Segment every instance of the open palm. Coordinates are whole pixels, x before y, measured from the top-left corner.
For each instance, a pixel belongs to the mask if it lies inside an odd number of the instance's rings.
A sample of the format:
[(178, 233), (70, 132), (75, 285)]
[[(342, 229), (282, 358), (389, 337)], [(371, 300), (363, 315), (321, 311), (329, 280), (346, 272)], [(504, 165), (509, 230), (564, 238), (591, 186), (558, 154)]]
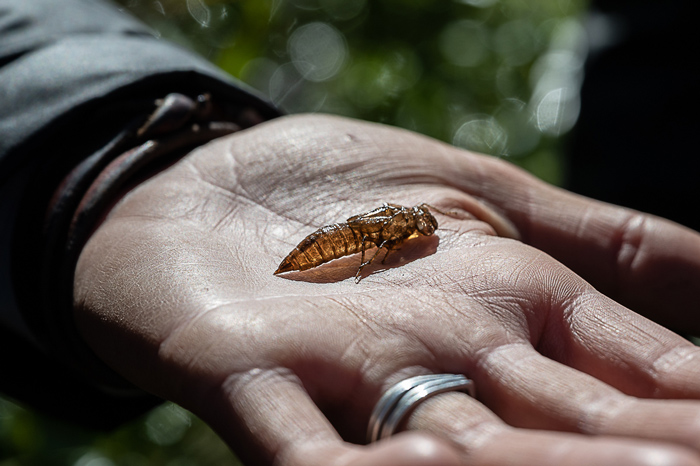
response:
[[(327, 116), (288, 117), (209, 143), (134, 189), (116, 205), (82, 251), (75, 282), (76, 320), (87, 342), (102, 359), (136, 385), (186, 406), (208, 422), (250, 464), (305, 465), (580, 465), (669, 464), (700, 465), (700, 400), (700, 354), (691, 343), (620, 304), (693, 332), (699, 324), (690, 311), (700, 303), (692, 290), (700, 284), (700, 235), (671, 223), (575, 196), (542, 183), (499, 160), (472, 154), (405, 131)], [(272, 275), (281, 261), (308, 233), (380, 206), (385, 202), (409, 206), (427, 203), (450, 215), (434, 213), (440, 226), (434, 235), (407, 239), (384, 260), (381, 252), (354, 283), (361, 257), (353, 254), (302, 272)], [(422, 434), (403, 434), (371, 446), (362, 446), (371, 409), (385, 390), (407, 377), (433, 373), (462, 373), (476, 382), (476, 400), (461, 393), (444, 394), (422, 403), (403, 427)]]

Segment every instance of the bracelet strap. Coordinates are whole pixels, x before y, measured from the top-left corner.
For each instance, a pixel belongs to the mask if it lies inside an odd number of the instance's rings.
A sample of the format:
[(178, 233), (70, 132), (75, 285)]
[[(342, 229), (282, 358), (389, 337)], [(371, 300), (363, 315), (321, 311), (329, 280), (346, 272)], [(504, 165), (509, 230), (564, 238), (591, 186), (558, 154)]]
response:
[(155, 110), (149, 115), (136, 118), (107, 145), (81, 162), (64, 180), (56, 191), (49, 205), (42, 232), (38, 284), (40, 290), (30, 324), (41, 344), (61, 361), (86, 374), (93, 383), (112, 393), (130, 394), (134, 388), (97, 358), (78, 333), (73, 316), (73, 287), (75, 268), (82, 248), (113, 202), (128, 188), (183, 156), (196, 147), (221, 136), (234, 133), (253, 122), (262, 121), (252, 109), (229, 108), (214, 103), (209, 95), (199, 95), (195, 100), (180, 94), (171, 94), (156, 102)]

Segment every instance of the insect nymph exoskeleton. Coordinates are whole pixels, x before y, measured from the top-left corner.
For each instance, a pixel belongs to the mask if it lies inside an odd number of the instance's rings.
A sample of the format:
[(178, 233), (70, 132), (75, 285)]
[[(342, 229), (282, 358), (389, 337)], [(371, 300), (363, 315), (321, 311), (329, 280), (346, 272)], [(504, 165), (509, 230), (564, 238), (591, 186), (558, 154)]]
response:
[[(417, 235), (431, 236), (438, 227), (437, 221), (428, 209), (440, 211), (426, 204), (409, 207), (393, 204), (384, 204), (382, 207), (351, 217), (344, 223), (338, 223), (322, 227), (304, 238), (283, 260), (274, 274), (292, 271), (301, 271), (310, 269), (338, 258), (360, 252), (362, 254), (360, 266), (355, 277), (356, 283), (360, 281), (361, 273), (364, 267), (372, 263), (381, 249), (386, 249), (388, 253), (402, 244), (405, 240)], [(369, 260), (365, 261), (365, 251), (374, 247), (378, 248)]]

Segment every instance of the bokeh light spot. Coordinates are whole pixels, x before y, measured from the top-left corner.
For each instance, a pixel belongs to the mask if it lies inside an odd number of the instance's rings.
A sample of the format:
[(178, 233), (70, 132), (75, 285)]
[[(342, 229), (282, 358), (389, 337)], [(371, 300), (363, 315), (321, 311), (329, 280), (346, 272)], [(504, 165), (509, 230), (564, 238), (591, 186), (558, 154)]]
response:
[(485, 115), (472, 116), (473, 117), (461, 125), (455, 132), (453, 139), (453, 145), (472, 151), (493, 155), (502, 155), (505, 151), (507, 146), (508, 136), (506, 132), (503, 128), (493, 117)]
[(184, 435), (191, 425), (191, 419), (189, 413), (182, 408), (172, 403), (167, 403), (156, 408), (150, 412), (145, 422), (146, 436), (154, 443), (161, 446), (171, 445), (181, 440)]
[(319, 0), (322, 9), (336, 20), (348, 20), (353, 18), (360, 14), (364, 8), (367, 0)]
[(105, 456), (94, 450), (90, 450), (84, 454), (73, 463), (73, 466), (116, 466), (115, 462)]
[(494, 36), (494, 47), (496, 51), (505, 61), (508, 65), (515, 66), (523, 65), (531, 60), (535, 53), (535, 32), (531, 21), (523, 20), (514, 20), (503, 24), (496, 29)]
[(461, 20), (449, 24), (442, 32), (439, 39), (439, 45), (441, 53), (449, 62), (458, 66), (467, 67), (472, 67), (480, 64), (486, 56), (488, 50), (487, 45), (488, 37), (486, 29), (483, 25), (475, 21), (469, 20)]
[(208, 6), (201, 0), (187, 0), (186, 4), (189, 12), (192, 18), (203, 27), (209, 27), (211, 20), (211, 12)]
[(530, 154), (537, 146), (540, 140), (540, 132), (533, 129), (530, 123), (532, 119), (532, 113), (526, 102), (513, 98), (505, 99), (495, 115), (496, 119), (506, 132), (508, 136), (508, 144), (503, 154), (510, 157), (521, 157)]
[(499, 1), (497, 0), (457, 0), (461, 3), (469, 5), (474, 7), (481, 8), (486, 8), (490, 7), (494, 5)]
[(347, 54), (347, 47), (343, 35), (334, 27), (324, 22), (313, 22), (297, 28), (290, 37), (288, 43), (288, 48), (293, 64), (304, 79), (314, 82), (322, 82), (334, 77), (340, 70), (345, 62)]

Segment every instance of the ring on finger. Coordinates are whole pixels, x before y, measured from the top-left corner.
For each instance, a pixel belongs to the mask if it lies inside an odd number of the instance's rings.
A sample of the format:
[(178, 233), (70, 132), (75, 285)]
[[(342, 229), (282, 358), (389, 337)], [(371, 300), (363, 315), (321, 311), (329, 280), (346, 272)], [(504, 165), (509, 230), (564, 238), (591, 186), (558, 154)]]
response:
[(475, 396), (474, 382), (461, 374), (433, 374), (411, 377), (396, 384), (386, 391), (377, 403), (370, 417), (367, 438), (370, 443), (392, 436), (403, 420), (423, 401), (433, 396), (450, 391), (460, 391), (468, 394), (473, 397)]

